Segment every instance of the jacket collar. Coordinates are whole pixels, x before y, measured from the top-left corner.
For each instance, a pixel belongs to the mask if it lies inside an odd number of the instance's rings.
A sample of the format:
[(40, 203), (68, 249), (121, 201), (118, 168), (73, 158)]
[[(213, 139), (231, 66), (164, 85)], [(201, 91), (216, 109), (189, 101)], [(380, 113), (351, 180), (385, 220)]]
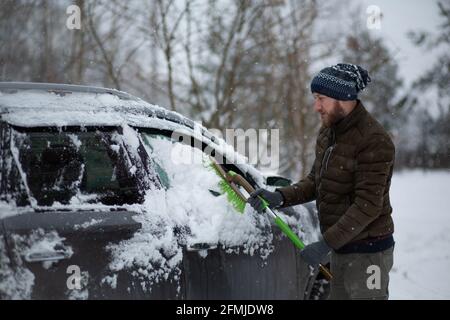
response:
[(367, 111), (360, 100), (358, 98), (357, 103), (357, 104), (351, 112), (346, 116), (330, 127), (336, 134), (340, 134), (345, 132), (349, 129), (354, 126), (364, 117), (367, 112)]

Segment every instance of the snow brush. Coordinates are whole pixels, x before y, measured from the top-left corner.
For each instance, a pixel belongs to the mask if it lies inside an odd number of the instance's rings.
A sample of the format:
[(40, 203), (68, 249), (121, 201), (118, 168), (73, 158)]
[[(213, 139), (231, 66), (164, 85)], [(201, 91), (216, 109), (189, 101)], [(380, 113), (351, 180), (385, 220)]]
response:
[(211, 167), (221, 179), (219, 183), (219, 187), (222, 193), (226, 195), (229, 203), (233, 206), (235, 210), (242, 214), (244, 213), (247, 200), (241, 192), (235, 183), (229, 181), (229, 176), (222, 167), (216, 162), (214, 158), (210, 156), (210, 163), (209, 167)]
[[(255, 191), (255, 190), (244, 177), (230, 170), (227, 172), (211, 157), (210, 157), (212, 169), (222, 178), (219, 184), (222, 191), (226, 194), (229, 201), (238, 212), (243, 213), (244, 211), (247, 200), (237, 187), (239, 186), (243, 187), (249, 195)], [(260, 196), (258, 196), (264, 204), (264, 211), (271, 216), (276, 224), (282, 231), (293, 243), (298, 249), (303, 250), (305, 246), (298, 236), (296, 235), (286, 222), (271, 209), (266, 201)], [(329, 282), (332, 278), (332, 274), (326, 267), (319, 263), (319, 270)]]

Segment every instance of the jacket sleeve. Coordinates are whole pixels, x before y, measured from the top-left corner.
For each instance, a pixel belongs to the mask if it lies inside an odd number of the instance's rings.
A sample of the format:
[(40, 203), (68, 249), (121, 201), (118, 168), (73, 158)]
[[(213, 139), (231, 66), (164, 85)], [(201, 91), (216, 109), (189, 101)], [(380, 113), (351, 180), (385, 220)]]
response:
[(294, 184), (290, 186), (276, 189), (281, 192), (284, 198), (284, 204), (280, 207), (286, 207), (304, 203), (312, 201), (316, 199), (316, 195), (315, 176), (314, 163), (309, 174), (305, 178)]
[(366, 141), (363, 146), (357, 154), (356, 163), (354, 201), (342, 217), (322, 235), (326, 241), (333, 249), (338, 249), (349, 242), (359, 234), (372, 222), (381, 214), (387, 181), (392, 169), (395, 156), (395, 148), (390, 138), (387, 136), (379, 134), (372, 134)]

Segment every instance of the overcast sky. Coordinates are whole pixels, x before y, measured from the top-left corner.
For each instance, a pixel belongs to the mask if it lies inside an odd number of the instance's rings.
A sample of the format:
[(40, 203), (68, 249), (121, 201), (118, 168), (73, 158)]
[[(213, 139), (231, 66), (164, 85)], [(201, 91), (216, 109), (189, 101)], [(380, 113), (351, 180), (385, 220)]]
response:
[(375, 5), (379, 7), (383, 15), (381, 22), (381, 29), (372, 31), (382, 36), (395, 55), (400, 67), (400, 72), (406, 83), (404, 84), (409, 84), (419, 76), (433, 64), (437, 56), (437, 52), (431, 52), (414, 46), (406, 35), (408, 31), (421, 29), (436, 33), (438, 24), (442, 22), (439, 18), (439, 10), (437, 6), (437, 0), (363, 0), (366, 8), (371, 5)]

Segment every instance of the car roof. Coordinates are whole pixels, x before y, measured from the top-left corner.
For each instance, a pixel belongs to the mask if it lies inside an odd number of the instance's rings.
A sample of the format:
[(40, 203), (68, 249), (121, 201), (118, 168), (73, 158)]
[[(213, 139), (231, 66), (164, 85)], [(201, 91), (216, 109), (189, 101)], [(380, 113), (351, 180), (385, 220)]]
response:
[(0, 82), (0, 91), (8, 92), (12, 92), (26, 90), (40, 90), (50, 92), (58, 93), (60, 94), (77, 92), (90, 93), (105, 94), (109, 94), (117, 96), (121, 99), (128, 100), (137, 100), (139, 99), (125, 92), (114, 89), (91, 86), (66, 84), (50, 83), (20, 82)]
[[(89, 115), (88, 124), (108, 125), (109, 121), (113, 121), (112, 125), (115, 125), (114, 119), (121, 118), (116, 115), (122, 113), (124, 117), (120, 120), (126, 120), (125, 115), (141, 115), (147, 117), (155, 117), (193, 128), (193, 121), (177, 113), (147, 102), (124, 92), (113, 89), (85, 86), (61, 84), (16, 82), (0, 82), (0, 115), (11, 115), (16, 113), (23, 116), (21, 121), (24, 126), (51, 125), (58, 125), (57, 121), (61, 120), (61, 125), (85, 125), (85, 117), (78, 118), (73, 116), (85, 113)], [(53, 117), (48, 117), (47, 121), (54, 118), (53, 123), (45, 123), (43, 117), (37, 114), (51, 113)], [(105, 113), (116, 114), (115, 118), (105, 117)], [(15, 117), (3, 116), (7, 119)]]
[(10, 124), (22, 127), (42, 127), (51, 126), (55, 127), (74, 126), (119, 126), (125, 124), (138, 127), (154, 128), (173, 131), (182, 128), (199, 131), (201, 135), (216, 143), (219, 139), (209, 132), (203, 126), (180, 114), (150, 103), (121, 91), (105, 88), (75, 85), (44, 83), (18, 82), (0, 82), (0, 118)]
[(61, 84), (21, 82), (0, 82), (0, 119), (16, 126), (29, 128), (36, 127), (97, 126), (120, 126), (125, 124), (134, 127), (186, 132), (216, 149), (220, 149), (226, 158), (238, 160), (240, 169), (244, 171), (258, 171), (258, 175), (262, 174), (251, 165), (246, 165), (247, 159), (235, 152), (235, 150), (222, 139), (214, 135), (201, 125), (180, 114), (150, 103), (121, 91), (113, 89), (85, 86)]

